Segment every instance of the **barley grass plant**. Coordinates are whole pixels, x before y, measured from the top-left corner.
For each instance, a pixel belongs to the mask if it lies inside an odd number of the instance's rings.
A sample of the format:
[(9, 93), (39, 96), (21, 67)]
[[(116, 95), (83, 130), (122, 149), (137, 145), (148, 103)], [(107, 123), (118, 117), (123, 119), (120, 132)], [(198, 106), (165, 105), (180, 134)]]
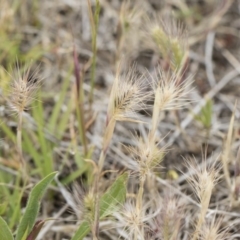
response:
[(34, 95), (38, 89), (39, 85), (40, 85), (41, 79), (38, 79), (38, 71), (31, 73), (31, 69), (29, 66), (28, 68), (23, 70), (25, 72), (21, 73), (20, 74), (20, 70), (18, 66), (14, 74), (12, 82), (10, 83), (9, 90), (9, 97), (8, 101), (12, 112), (16, 114), (18, 119), (17, 130), (17, 149), (19, 156), (19, 160), (21, 163), (23, 169), (23, 173), (27, 176), (26, 173), (27, 169), (26, 168), (26, 164), (23, 156), (22, 147), (22, 133), (23, 119), (23, 115), (34, 99)]
[(200, 3), (196, 1), (106, 0), (38, 1), (0, 0), (1, 7), (0, 14), (0, 183), (0, 240), (38, 240), (42, 239), (101, 240), (131, 239), (136, 240), (191, 240), (209, 240), (238, 239), (240, 196), (239, 109), (237, 101), (239, 93), (239, 76), (238, 43), (239, 10), (237, 1), (227, 0), (215, 1), (205, 0)]

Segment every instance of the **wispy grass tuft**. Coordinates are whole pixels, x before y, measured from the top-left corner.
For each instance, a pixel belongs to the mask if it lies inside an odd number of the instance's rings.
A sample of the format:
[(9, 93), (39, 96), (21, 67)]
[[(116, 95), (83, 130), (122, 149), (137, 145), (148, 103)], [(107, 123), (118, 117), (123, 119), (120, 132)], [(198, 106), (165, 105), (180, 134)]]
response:
[(204, 159), (203, 161), (204, 165), (200, 170), (196, 164), (196, 159), (194, 163), (194, 161), (189, 161), (191, 160), (186, 161), (186, 164), (189, 169), (195, 173), (189, 178), (189, 182), (192, 186), (193, 190), (197, 197), (201, 206), (195, 228), (195, 231), (192, 238), (194, 240), (198, 239), (202, 227), (205, 222), (206, 213), (207, 213), (210, 202), (211, 196), (214, 188), (221, 176), (219, 173), (222, 168), (217, 159), (216, 159), (209, 165), (208, 166)]
[(169, 68), (173, 70), (173, 71), (177, 71), (183, 67), (186, 63), (188, 55), (188, 50), (187, 37), (186, 32), (181, 24), (174, 21), (168, 17), (164, 19), (158, 19), (156, 16), (154, 20), (149, 19), (146, 25), (146, 30), (151, 38), (153, 42), (153, 46), (156, 50), (161, 56), (163, 61), (163, 66), (165, 66), (165, 71)]
[(102, 148), (98, 163), (98, 172), (95, 177), (94, 183), (95, 203), (95, 231), (96, 239), (98, 234), (99, 216), (99, 202), (100, 198), (99, 193), (99, 182), (104, 163), (109, 145), (112, 138), (115, 126), (117, 121), (136, 121), (135, 117), (135, 113), (140, 110), (144, 109), (146, 103), (145, 102), (149, 99), (150, 93), (146, 91), (146, 87), (147, 87), (144, 76), (140, 75), (138, 76), (134, 75), (136, 69), (130, 69), (125, 75), (121, 76), (121, 69), (119, 68), (111, 91), (107, 114), (106, 122), (106, 126), (103, 138)]
[(23, 112), (28, 110), (28, 108), (31, 103), (34, 99), (34, 96), (40, 85), (41, 79), (39, 79), (39, 75), (37, 70), (32, 72), (30, 67), (25, 68), (21, 74), (20, 69), (18, 66), (17, 69), (14, 74), (12, 81), (10, 84), (9, 91), (9, 97), (8, 101), (11, 108), (13, 112), (17, 114), (18, 118), (17, 135), (17, 144), (19, 155), (20, 161), (23, 165), (24, 171), (26, 171), (25, 166), (26, 168), (22, 150), (22, 132), (23, 116)]

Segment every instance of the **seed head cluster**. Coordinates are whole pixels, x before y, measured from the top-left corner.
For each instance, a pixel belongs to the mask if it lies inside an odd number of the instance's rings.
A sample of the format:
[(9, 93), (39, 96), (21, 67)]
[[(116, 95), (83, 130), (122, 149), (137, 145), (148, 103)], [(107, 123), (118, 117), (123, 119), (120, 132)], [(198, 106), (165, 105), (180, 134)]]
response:
[(156, 104), (160, 109), (162, 111), (164, 110), (168, 110), (179, 109), (186, 106), (189, 101), (189, 99), (188, 95), (191, 90), (190, 86), (192, 82), (191, 77), (186, 78), (182, 81), (181, 82), (182, 77), (179, 73), (173, 72), (175, 73), (169, 73), (171, 72), (166, 73), (158, 68), (158, 69), (155, 74), (153, 81), (155, 81), (155, 100)]
[(31, 73), (31, 70), (29, 66), (22, 74), (20, 71), (20, 69), (16, 70), (16, 71), (13, 77), (13, 81), (11, 82), (10, 89), (10, 95), (9, 104), (13, 112), (19, 114), (27, 110), (29, 106), (34, 99), (34, 95), (36, 92), (38, 88), (40, 83), (40, 79), (37, 77), (38, 73), (37, 71)]
[(109, 106), (108, 109), (108, 117), (109, 119), (113, 118), (117, 121), (124, 121), (136, 118), (135, 117), (135, 113), (146, 108), (146, 100), (150, 100), (151, 94), (147, 89), (149, 86), (147, 79), (144, 74), (136, 74), (136, 69), (134, 68), (122, 75), (118, 74), (117, 73), (111, 93)]

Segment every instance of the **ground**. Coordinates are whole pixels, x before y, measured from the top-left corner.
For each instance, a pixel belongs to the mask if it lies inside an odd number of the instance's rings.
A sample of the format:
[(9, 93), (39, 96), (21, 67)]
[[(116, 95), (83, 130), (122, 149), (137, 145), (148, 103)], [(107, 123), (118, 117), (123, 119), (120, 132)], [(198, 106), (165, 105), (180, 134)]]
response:
[[(197, 195), (194, 179), (200, 184), (205, 169), (213, 178), (215, 186), (211, 191), (211, 198), (197, 239), (240, 239), (239, 206), (239, 140), (240, 136), (239, 127), (240, 110), (239, 105), (240, 77), (239, 37), (240, 23), (240, 0), (191, 0), (168, 1), (144, 0), (127, 1), (107, 0), (91, 1), (83, 0), (24, 1), (0, 0), (0, 114), (1, 118), (0, 131), (1, 144), (0, 159), (0, 214), (14, 233), (26, 206), (29, 193), (35, 184), (53, 171), (58, 171), (58, 177), (53, 182), (41, 202), (41, 208), (37, 219), (54, 218), (44, 224), (37, 239), (70, 239), (77, 230), (86, 213), (85, 196), (93, 189), (98, 191), (100, 195), (106, 192), (118, 176), (124, 172), (129, 174), (127, 184), (127, 200), (120, 203), (111, 215), (100, 222), (100, 239), (193, 239), (200, 213), (204, 211), (202, 196)], [(140, 182), (138, 160), (142, 158), (131, 149), (137, 147), (141, 141), (146, 141), (151, 131), (154, 97), (150, 96), (144, 109), (139, 108), (134, 113), (134, 121), (130, 118), (118, 119), (112, 136), (105, 150), (104, 145), (107, 130), (112, 87), (116, 79), (116, 74), (123, 74), (130, 69), (135, 69), (134, 84), (143, 73), (145, 77), (144, 94), (156, 87), (152, 81), (157, 68), (161, 69), (163, 76), (182, 70), (176, 81), (183, 84), (189, 80), (183, 108), (167, 109), (161, 112), (160, 119), (155, 134), (158, 149), (165, 149), (161, 163), (149, 174), (144, 186), (142, 211), (145, 218), (139, 228), (144, 232), (137, 237), (126, 224), (130, 225), (134, 222), (130, 213), (138, 198)], [(13, 81), (18, 79), (15, 69), (19, 68), (21, 77), (24, 67), (31, 65), (28, 81), (38, 85), (38, 90), (30, 97), (31, 103), (25, 107), (22, 116), (21, 133), (19, 131), (20, 112), (12, 108), (14, 101)], [(164, 42), (164, 35), (160, 35), (161, 47), (155, 44), (151, 32), (158, 26), (162, 26), (169, 42)], [(98, 188), (94, 188), (101, 151), (107, 155), (97, 184)], [(207, 234), (206, 223), (212, 223), (220, 229), (218, 236)], [(177, 230), (177, 236), (169, 229), (169, 238), (162, 233), (167, 215), (168, 228)], [(178, 56), (181, 61), (181, 70), (177, 69)], [(22, 176), (23, 168), (27, 168), (26, 179)], [(20, 133), (22, 141), (21, 146), (17, 138)], [(91, 232), (84, 239), (92, 239)], [(171, 49), (166, 53), (165, 43)], [(227, 236), (220, 236), (221, 232), (227, 232)], [(179, 92), (177, 102), (181, 100)], [(209, 231), (214, 233), (213, 226)], [(215, 172), (211, 174), (212, 167)]]

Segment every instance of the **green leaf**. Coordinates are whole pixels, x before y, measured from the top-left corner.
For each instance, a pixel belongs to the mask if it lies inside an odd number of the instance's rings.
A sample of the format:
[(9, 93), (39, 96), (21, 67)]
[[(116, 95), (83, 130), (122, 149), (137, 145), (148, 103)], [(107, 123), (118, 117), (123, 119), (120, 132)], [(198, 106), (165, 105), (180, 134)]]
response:
[(11, 138), (11, 140), (14, 144), (16, 141), (16, 137), (12, 130), (11, 130), (9, 126), (7, 126), (7, 124), (1, 121), (0, 124), (1, 129), (6, 135), (10, 140)]
[(33, 134), (36, 134), (29, 131), (28, 133), (26, 130), (22, 132), (23, 136), (23, 147), (24, 151), (28, 153), (32, 158), (36, 166), (36, 168), (40, 174), (43, 179), (46, 175), (44, 169), (45, 171), (44, 165), (44, 161), (42, 161), (42, 156), (41, 152), (38, 151), (37, 148), (32, 147), (32, 143), (33, 141), (31, 135), (37, 138), (37, 136)]
[[(48, 126), (50, 131), (55, 133), (55, 130), (57, 133), (59, 129), (57, 122), (58, 118), (59, 120), (60, 115), (62, 119), (61, 111), (62, 105), (63, 107), (64, 102), (67, 92), (68, 89), (70, 84), (71, 83), (70, 78), (72, 72), (72, 68), (70, 68), (68, 73), (66, 77), (63, 82), (63, 84), (61, 87), (61, 93), (60, 91), (59, 97), (56, 103), (53, 107), (53, 109), (49, 120), (49, 124)], [(65, 114), (68, 116), (70, 115)], [(64, 113), (63, 115), (65, 115)], [(57, 131), (56, 130), (57, 128)]]
[(124, 203), (126, 195), (126, 185), (128, 177), (128, 173), (123, 173), (125, 174), (120, 175), (112, 185), (102, 197), (101, 196), (100, 203), (100, 219), (102, 219), (109, 215), (114, 211), (115, 211), (118, 206)]
[[(127, 190), (126, 189), (126, 185), (128, 177), (128, 173), (123, 173), (125, 174), (120, 175), (110, 187), (107, 191), (108, 192), (104, 193), (100, 200), (100, 220), (104, 219), (105, 217), (109, 215), (114, 211), (116, 211), (119, 206), (124, 203), (126, 195)], [(75, 234), (72, 239), (73, 240), (81, 240), (87, 235), (90, 230), (90, 227), (88, 222), (87, 221), (83, 221)]]
[(0, 219), (0, 239), (3, 240), (13, 240), (13, 237), (11, 232), (7, 224), (3, 218), (1, 216)]
[(194, 113), (194, 116), (195, 120), (199, 121), (205, 128), (210, 129), (212, 124), (212, 115), (213, 109), (212, 111), (213, 104), (212, 100), (208, 99), (206, 102), (206, 103), (202, 108), (199, 114), (200, 115), (195, 115)]
[(72, 182), (77, 178), (80, 176), (86, 171), (87, 167), (86, 164), (84, 167), (80, 168), (79, 167), (76, 171), (72, 171), (71, 174), (70, 174), (60, 182), (64, 185), (66, 185)]
[(90, 229), (89, 223), (87, 221), (83, 221), (75, 234), (71, 240), (81, 240), (89, 233)]
[(68, 102), (69, 103), (66, 103), (67, 108), (65, 112), (61, 116), (57, 125), (58, 127), (58, 131), (54, 134), (56, 134), (58, 139), (61, 139), (62, 138), (64, 133), (65, 133), (65, 131), (68, 126), (69, 121), (69, 117), (72, 111), (72, 102), (73, 102), (71, 98), (70, 98)]
[(8, 204), (8, 202), (6, 201), (0, 204), (0, 215), (3, 215), (5, 212), (7, 208)]
[(24, 233), (21, 239), (22, 240), (26, 240), (28, 233), (28, 228), (29, 230), (28, 226)]
[(52, 142), (48, 141), (48, 140), (45, 135), (45, 129), (44, 114), (44, 110), (42, 98), (43, 93), (39, 90), (38, 95), (36, 101), (32, 103), (32, 115), (37, 124), (37, 139), (39, 143), (40, 147), (40, 151), (42, 155), (41, 159), (43, 163), (42, 165), (44, 176), (46, 176), (53, 171), (52, 151), (53, 147)]
[(21, 240), (25, 233), (28, 228), (28, 234), (32, 229), (39, 211), (40, 205), (40, 201), (44, 193), (48, 186), (54, 178), (56, 176), (57, 172), (53, 172), (40, 181), (40, 182), (35, 185), (30, 194), (26, 208), (25, 212), (22, 218), (18, 228), (17, 231), (16, 240)]

